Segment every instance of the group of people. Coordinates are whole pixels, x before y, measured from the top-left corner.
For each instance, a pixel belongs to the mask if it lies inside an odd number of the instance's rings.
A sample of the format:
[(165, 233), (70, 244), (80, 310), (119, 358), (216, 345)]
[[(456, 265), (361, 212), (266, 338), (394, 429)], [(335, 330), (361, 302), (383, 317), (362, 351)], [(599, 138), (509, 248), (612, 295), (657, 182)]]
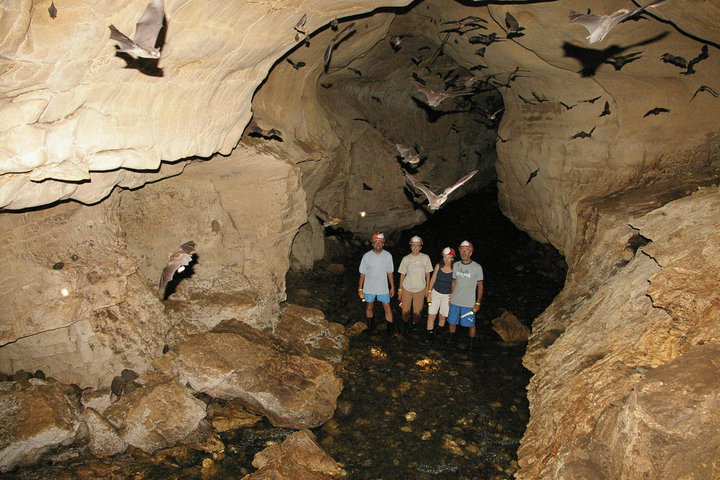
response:
[[(472, 260), (473, 246), (468, 240), (462, 241), (458, 247), (460, 261), (455, 261), (456, 254), (453, 248), (447, 247), (442, 250), (442, 260), (433, 267), (429, 256), (421, 252), (423, 241), (419, 236), (413, 236), (409, 241), (411, 252), (401, 260), (398, 270), (400, 275), (397, 296), (401, 309), (403, 332), (407, 335), (412, 326), (420, 323), (424, 302), (428, 302), (428, 315), (426, 325), (426, 333), (430, 339), (436, 331), (435, 322), (439, 314), (438, 327), (443, 328), (447, 320), (450, 343), (455, 342), (458, 325), (468, 328), (471, 348), (475, 346), (476, 329), (475, 317), (481, 305), (483, 293), (483, 271), (481, 266)], [(383, 233), (375, 233), (371, 238), (372, 249), (363, 255), (359, 269), (360, 273), (358, 295), (366, 304), (365, 313), (369, 332), (375, 328), (374, 305), (376, 301), (382, 303), (387, 330), (390, 335), (396, 330), (390, 302), (395, 293), (394, 267), (392, 255), (384, 249), (385, 239)]]

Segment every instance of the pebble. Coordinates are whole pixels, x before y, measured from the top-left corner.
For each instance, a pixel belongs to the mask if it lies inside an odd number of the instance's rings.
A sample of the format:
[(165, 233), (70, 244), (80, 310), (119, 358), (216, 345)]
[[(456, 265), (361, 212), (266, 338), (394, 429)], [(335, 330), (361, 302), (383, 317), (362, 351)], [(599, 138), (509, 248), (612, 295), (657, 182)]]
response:
[(427, 431), (424, 431), (423, 433), (422, 431), (421, 438), (424, 442), (425, 441), (429, 440), (432, 436), (431, 432)]
[(415, 420), (417, 416), (417, 413), (413, 411), (412, 411), (405, 413), (405, 417), (406, 421), (411, 422)]

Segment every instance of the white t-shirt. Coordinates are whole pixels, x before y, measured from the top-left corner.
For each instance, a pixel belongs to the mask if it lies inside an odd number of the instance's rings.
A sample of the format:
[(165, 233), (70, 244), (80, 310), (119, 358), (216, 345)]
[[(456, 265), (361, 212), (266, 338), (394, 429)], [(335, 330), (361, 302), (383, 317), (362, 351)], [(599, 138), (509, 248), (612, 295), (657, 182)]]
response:
[(388, 279), (387, 274), (394, 271), (393, 259), (391, 254), (384, 250), (379, 254), (375, 253), (372, 249), (364, 254), (360, 263), (359, 272), (365, 275), (363, 287), (364, 293), (377, 295), (389, 293)]
[(426, 280), (426, 274), (433, 271), (432, 264), (429, 255), (422, 253), (416, 255), (408, 254), (402, 259), (399, 267), (398, 272), (406, 275), (401, 286), (405, 290), (409, 292), (418, 292), (427, 289)]

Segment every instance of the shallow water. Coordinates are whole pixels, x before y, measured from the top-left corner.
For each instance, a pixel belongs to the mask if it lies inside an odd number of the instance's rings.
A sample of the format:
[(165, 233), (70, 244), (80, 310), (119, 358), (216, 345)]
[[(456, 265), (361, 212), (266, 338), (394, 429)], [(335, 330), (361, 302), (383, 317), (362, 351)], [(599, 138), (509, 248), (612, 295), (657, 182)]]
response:
[[(426, 314), (410, 336), (386, 335), (382, 325), (371, 335), (364, 334), (353, 338), (341, 373), (345, 387), (339, 399), (335, 417), (315, 431), (324, 450), (343, 465), (353, 479), (510, 479), (517, 469), (516, 452), (529, 418), (525, 388), (531, 375), (521, 364), (526, 344), (502, 342), (489, 323), (507, 309), (528, 324), (547, 307), (564, 283), (565, 265), (561, 256), (552, 248), (534, 241), (515, 227), (499, 212), (493, 187), (448, 205), (432, 216), (428, 222), (391, 240), (386, 248), (394, 255), (395, 267), (409, 250), (406, 245), (410, 236), (418, 234), (425, 240), (424, 250), (435, 263), (443, 246), (456, 247), (465, 238), (476, 246), (473, 258), (483, 265), (485, 293), (477, 323), (478, 347), (474, 352), (469, 349), (466, 329), (459, 328), (457, 345), (448, 345), (445, 330), (429, 342), (424, 332)], [(288, 275), (288, 301), (324, 310), (327, 319), (349, 325), (364, 319), (364, 305), (356, 296), (359, 259), (369, 247), (357, 248), (339, 235), (340, 248), (333, 248), (334, 239), (329, 240), (330, 251), (335, 253), (335, 259), (320, 262), (311, 273), (292, 273)], [(328, 261), (341, 262), (346, 268), (345, 274), (332, 274)], [(392, 301), (396, 325), (401, 325), (397, 300)], [(375, 305), (375, 319), (382, 319), (381, 305)]]

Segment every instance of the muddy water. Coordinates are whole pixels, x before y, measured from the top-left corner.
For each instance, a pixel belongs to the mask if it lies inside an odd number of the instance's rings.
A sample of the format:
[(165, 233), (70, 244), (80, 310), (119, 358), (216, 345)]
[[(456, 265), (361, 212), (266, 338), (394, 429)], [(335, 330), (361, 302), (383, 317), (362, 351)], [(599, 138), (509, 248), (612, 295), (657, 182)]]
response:
[[(422, 324), (408, 335), (387, 335), (382, 326), (374, 334), (354, 337), (342, 373), (345, 386), (334, 418), (315, 431), (318, 439), (331, 456), (343, 464), (352, 479), (509, 479), (517, 469), (516, 452), (528, 420), (528, 408), (525, 390), (530, 374), (521, 364), (525, 343), (503, 343), (489, 323), (504, 310), (510, 311), (528, 324), (545, 309), (563, 286), (566, 267), (561, 256), (549, 246), (535, 242), (514, 227), (499, 211), (492, 187), (484, 191), (447, 205), (421, 226), (392, 238), (387, 245), (397, 267), (403, 255), (410, 253), (406, 243), (411, 235), (419, 234), (425, 241), (424, 251), (437, 263), (443, 246), (456, 247), (465, 238), (475, 245), (474, 257), (485, 269), (485, 297), (478, 318), (478, 349), (469, 349), (466, 330), (460, 328), (458, 345), (447, 344), (447, 332), (441, 332), (435, 339), (427, 339)], [(332, 258), (317, 264), (312, 273), (288, 274), (288, 301), (322, 309), (328, 319), (349, 325), (364, 319), (364, 306), (356, 296), (359, 259), (369, 247), (359, 247), (341, 234), (327, 240)], [(338, 270), (331, 262), (342, 263), (346, 268), (345, 274), (331, 273)], [(394, 298), (393, 307), (396, 325), (400, 325), (399, 309)], [(380, 307), (376, 304), (376, 319), (382, 319)]]

